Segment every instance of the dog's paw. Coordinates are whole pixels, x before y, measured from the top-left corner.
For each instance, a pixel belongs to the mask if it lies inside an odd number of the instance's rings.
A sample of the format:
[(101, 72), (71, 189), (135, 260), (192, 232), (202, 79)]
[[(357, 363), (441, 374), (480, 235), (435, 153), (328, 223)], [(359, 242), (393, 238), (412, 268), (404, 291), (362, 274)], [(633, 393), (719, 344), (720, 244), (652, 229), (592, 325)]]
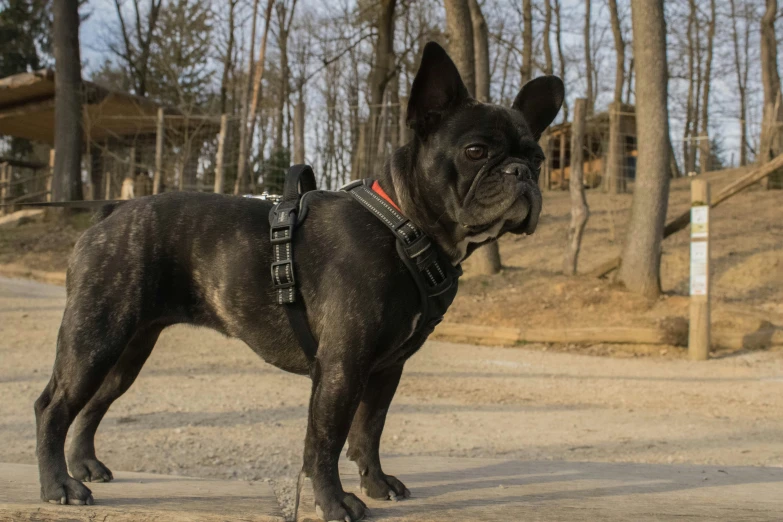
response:
[(69, 470), (71, 475), (75, 478), (84, 482), (109, 482), (113, 480), (113, 474), (103, 463), (96, 459), (85, 459), (69, 463)]
[(350, 493), (343, 493), (342, 500), (334, 499), (330, 502), (324, 502), (325, 506), (316, 502), (316, 513), (318, 517), (327, 522), (356, 522), (363, 519), (367, 513), (367, 507), (359, 498)]
[(400, 480), (393, 476), (380, 473), (360, 475), (361, 492), (365, 495), (373, 499), (394, 500), (398, 500), (411, 497), (411, 493)]
[(42, 486), (41, 491), (41, 497), (43, 501), (47, 501), (51, 503), (66, 505), (92, 505), (94, 502), (91, 491), (79, 481), (68, 476), (65, 480), (53, 482)]

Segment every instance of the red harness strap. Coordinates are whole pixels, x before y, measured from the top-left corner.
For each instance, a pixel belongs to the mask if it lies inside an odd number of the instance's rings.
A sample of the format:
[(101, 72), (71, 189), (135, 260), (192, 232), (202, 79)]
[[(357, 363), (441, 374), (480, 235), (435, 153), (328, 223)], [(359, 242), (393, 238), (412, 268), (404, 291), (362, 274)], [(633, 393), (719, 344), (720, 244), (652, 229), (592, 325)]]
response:
[(394, 207), (398, 212), (403, 213), (399, 207), (382, 188), (377, 180), (375, 180), (372, 185), (372, 190)]

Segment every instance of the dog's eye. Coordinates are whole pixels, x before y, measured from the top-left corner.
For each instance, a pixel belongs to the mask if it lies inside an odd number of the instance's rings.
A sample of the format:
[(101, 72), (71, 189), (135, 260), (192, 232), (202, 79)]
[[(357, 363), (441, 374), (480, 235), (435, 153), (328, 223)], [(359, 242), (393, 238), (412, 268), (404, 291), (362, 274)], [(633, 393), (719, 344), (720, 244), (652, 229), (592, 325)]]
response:
[(466, 148), (465, 153), (467, 158), (471, 160), (475, 161), (483, 159), (487, 157), (487, 148), (483, 146), (479, 145), (473, 145)]

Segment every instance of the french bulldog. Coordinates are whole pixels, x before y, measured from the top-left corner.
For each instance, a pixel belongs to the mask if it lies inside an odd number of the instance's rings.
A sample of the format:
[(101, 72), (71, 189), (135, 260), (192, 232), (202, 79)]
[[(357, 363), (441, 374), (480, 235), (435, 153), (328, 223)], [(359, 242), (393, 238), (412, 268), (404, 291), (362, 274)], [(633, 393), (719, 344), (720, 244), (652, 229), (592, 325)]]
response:
[[(270, 202), (216, 194), (172, 193), (140, 198), (101, 209), (94, 225), (77, 240), (67, 271), (67, 300), (59, 332), (52, 378), (35, 404), (38, 458), (42, 501), (80, 505), (93, 503), (92, 493), (82, 481), (112, 481), (113, 474), (96, 456), (93, 436), (112, 403), (130, 388), (164, 328), (179, 323), (208, 327), (243, 341), (267, 362), (286, 371), (309, 376), (312, 384), (302, 469), (312, 480), (317, 514), (325, 520), (352, 521), (363, 519), (367, 506), (356, 496), (342, 490), (337, 461), (347, 440), (349, 458), (358, 464), (362, 494), (375, 499), (407, 498), (411, 493), (400, 480), (383, 472), (378, 453), (386, 415), (403, 371), (404, 362), (421, 347), (430, 331), (415, 328), (421, 305), (417, 286), (395, 248), (395, 237), (380, 220), (343, 192), (318, 192), (309, 199), (309, 217), (295, 230), (296, 276), (311, 330), (319, 346), (313, 362), (304, 355), (271, 283)], [(455, 267), (480, 246), (508, 233), (529, 235), (535, 230), (542, 204), (536, 178), (544, 156), (536, 141), (556, 116), (565, 95), (562, 81), (554, 76), (539, 77), (523, 86), (510, 109), (472, 99), (451, 59), (439, 45), (428, 42), (412, 86), (406, 120), (415, 133), (410, 142), (396, 150), (378, 177), (381, 187), (411, 221), (424, 231)], [(71, 423), (73, 440), (66, 456), (64, 444)]]

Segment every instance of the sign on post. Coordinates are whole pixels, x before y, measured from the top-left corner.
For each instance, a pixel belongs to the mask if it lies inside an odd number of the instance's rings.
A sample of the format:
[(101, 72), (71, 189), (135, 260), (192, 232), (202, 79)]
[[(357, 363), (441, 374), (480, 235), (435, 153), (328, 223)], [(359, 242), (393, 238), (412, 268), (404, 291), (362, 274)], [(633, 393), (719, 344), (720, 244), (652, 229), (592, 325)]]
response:
[(707, 360), (709, 356), (710, 340), (710, 306), (709, 263), (710, 259), (709, 236), (710, 195), (709, 186), (705, 180), (698, 179), (691, 182), (691, 233), (690, 256), (690, 312), (688, 352), (690, 360)]

